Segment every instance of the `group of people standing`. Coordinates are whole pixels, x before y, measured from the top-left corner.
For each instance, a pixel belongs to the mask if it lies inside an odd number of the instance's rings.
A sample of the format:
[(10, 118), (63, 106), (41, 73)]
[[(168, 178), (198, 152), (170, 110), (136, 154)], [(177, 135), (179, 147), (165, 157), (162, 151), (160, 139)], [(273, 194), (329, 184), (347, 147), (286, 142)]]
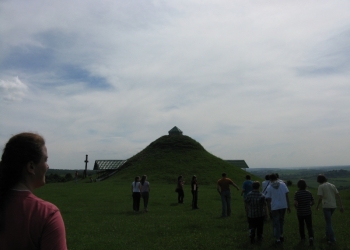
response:
[[(273, 230), (273, 234), (276, 244), (280, 244), (284, 242), (284, 219), (286, 211), (289, 213), (291, 212), (288, 194), (290, 193), (287, 186), (279, 177), (277, 173), (266, 176), (262, 186), (262, 192), (260, 192), (260, 183), (251, 181), (248, 174), (243, 185), (242, 195), (247, 190), (252, 190), (244, 196), (249, 227), (251, 243), (255, 243), (255, 234), (256, 232), (258, 241), (262, 240), (264, 223), (267, 217), (272, 218)], [(331, 218), (337, 206), (336, 198), (340, 206), (340, 212), (344, 211), (343, 205), (338, 191), (334, 185), (328, 182), (325, 176), (321, 174), (317, 176), (317, 182), (320, 184), (317, 191), (318, 201), (316, 208), (318, 210), (322, 202), (324, 218), (326, 223), (326, 236), (328, 244), (334, 244), (336, 241), (332, 224)], [(296, 209), (299, 227), (299, 234), (302, 241), (306, 240), (305, 231), (305, 224), (308, 232), (308, 239), (311, 247), (314, 241), (314, 233), (312, 223), (312, 212), (311, 208), (315, 203), (312, 195), (307, 189), (306, 181), (302, 179), (297, 182), (298, 191), (294, 195), (294, 205)]]
[[(199, 209), (198, 204), (197, 206), (198, 200), (198, 183), (196, 175), (193, 175), (192, 177), (191, 184), (192, 202), (192, 209)], [(183, 187), (185, 182), (182, 175), (179, 175), (177, 181), (177, 185), (175, 191), (176, 192), (178, 193), (178, 202), (179, 204), (183, 204), (184, 202), (184, 189)]]
[(150, 184), (147, 180), (147, 176), (143, 175), (141, 179), (141, 181), (139, 176), (135, 177), (134, 183), (133, 181), (131, 189), (132, 190), (133, 206), (133, 211), (135, 212), (139, 212), (140, 208), (140, 203), (141, 197), (142, 197), (144, 205), (144, 211), (148, 213), (148, 205), (150, 189)]

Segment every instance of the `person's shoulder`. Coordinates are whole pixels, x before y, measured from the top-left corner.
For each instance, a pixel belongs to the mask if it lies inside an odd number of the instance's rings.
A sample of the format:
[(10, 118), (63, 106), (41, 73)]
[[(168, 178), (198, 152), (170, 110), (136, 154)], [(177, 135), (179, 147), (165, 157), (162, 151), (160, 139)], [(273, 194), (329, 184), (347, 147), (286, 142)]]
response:
[(55, 212), (59, 211), (58, 207), (52, 203), (44, 200), (40, 198), (39, 198), (33, 194), (32, 194), (27, 197), (31, 200), (31, 202), (36, 206), (37, 210), (44, 210), (50, 212), (48, 213)]

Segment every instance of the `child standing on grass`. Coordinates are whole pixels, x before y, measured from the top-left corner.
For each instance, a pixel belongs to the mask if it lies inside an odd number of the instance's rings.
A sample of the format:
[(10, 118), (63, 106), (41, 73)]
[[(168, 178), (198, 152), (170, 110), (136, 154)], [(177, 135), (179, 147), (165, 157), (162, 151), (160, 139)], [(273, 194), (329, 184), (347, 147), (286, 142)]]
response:
[(305, 232), (304, 225), (305, 223), (308, 231), (308, 233), (310, 246), (313, 246), (314, 236), (312, 224), (312, 215), (311, 206), (314, 205), (314, 199), (311, 193), (307, 190), (306, 189), (307, 186), (305, 180), (302, 179), (298, 181), (297, 186), (300, 189), (295, 193), (294, 198), (294, 204), (297, 210), (297, 214), (299, 225), (299, 232), (301, 239), (301, 240), (305, 240)]
[(249, 193), (247, 195), (245, 199), (245, 203), (247, 207), (247, 211), (249, 227), (249, 231), (250, 235), (251, 243), (255, 243), (255, 231), (257, 231), (257, 237), (258, 241), (262, 240), (263, 236), (263, 230), (264, 222), (266, 211), (265, 212), (266, 203), (265, 196), (259, 191), (260, 185), (259, 181), (255, 181), (252, 185), (253, 190)]

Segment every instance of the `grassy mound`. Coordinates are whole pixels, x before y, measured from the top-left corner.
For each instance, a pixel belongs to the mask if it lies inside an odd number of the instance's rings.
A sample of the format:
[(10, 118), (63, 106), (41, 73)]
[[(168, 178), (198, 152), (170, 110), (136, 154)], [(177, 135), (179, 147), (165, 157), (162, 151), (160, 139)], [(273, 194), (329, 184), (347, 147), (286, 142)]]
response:
[(168, 183), (174, 183), (179, 175), (183, 175), (188, 184), (194, 174), (197, 176), (198, 180), (201, 184), (215, 184), (220, 177), (222, 172), (226, 172), (229, 178), (239, 182), (244, 180), (246, 173), (245, 171), (230, 164), (206, 151), (202, 145), (188, 136), (170, 136), (166, 135), (157, 139), (139, 153), (129, 159), (124, 168), (114, 177), (124, 179), (133, 180), (134, 176), (146, 174), (154, 181)]

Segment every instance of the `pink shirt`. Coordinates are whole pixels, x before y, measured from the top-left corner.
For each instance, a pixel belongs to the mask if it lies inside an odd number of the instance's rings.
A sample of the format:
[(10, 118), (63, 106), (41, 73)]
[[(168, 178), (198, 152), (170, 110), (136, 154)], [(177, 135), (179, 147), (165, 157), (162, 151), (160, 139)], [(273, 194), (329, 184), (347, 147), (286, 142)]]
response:
[(9, 202), (5, 210), (5, 225), (4, 230), (0, 232), (0, 248), (5, 250), (10, 249), (50, 249), (65, 250), (67, 249), (65, 228), (63, 220), (59, 210), (56, 206), (46, 201), (40, 199), (30, 192), (28, 191), (11, 191)]

